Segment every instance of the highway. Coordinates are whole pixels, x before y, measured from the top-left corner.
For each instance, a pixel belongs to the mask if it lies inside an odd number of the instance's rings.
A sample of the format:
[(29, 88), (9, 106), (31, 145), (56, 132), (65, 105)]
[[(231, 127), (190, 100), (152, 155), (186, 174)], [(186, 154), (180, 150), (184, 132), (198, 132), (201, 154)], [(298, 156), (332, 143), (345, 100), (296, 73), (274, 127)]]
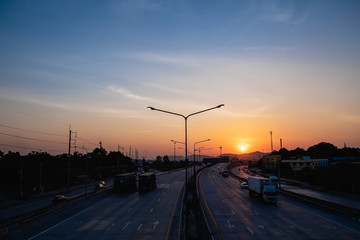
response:
[(344, 217), (321, 210), (293, 200), (282, 195), (278, 195), (278, 201), (276, 205), (269, 205), (254, 197), (249, 198), (248, 189), (241, 189), (239, 181), (232, 177), (225, 178), (220, 175), (219, 171), (227, 166), (218, 164), (203, 171), (199, 178), (198, 190), (205, 214), (214, 239), (224, 239), (228, 240), (237, 239), (360, 239), (360, 224)]
[(118, 194), (111, 191), (106, 191), (87, 199), (83, 200), (41, 217), (35, 221), (31, 221), (12, 231), (7, 239), (82, 239), (177, 239), (179, 232), (179, 226), (180, 212), (182, 197), (182, 191), (185, 177), (184, 171), (179, 171), (157, 175), (157, 188), (151, 192), (143, 193), (133, 192), (135, 193)]

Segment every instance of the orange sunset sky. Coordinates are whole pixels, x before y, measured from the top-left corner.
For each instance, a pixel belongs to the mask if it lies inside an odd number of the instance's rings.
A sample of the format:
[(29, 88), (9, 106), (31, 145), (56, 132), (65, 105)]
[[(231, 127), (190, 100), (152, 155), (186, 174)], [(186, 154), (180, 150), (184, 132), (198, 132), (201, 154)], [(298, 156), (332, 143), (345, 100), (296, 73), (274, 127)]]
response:
[[(174, 144), (169, 140), (184, 141), (184, 119), (178, 116), (147, 110), (147, 106), (186, 115), (225, 103), (224, 107), (188, 117), (188, 149), (192, 154), (194, 142), (211, 139), (196, 146), (203, 147), (202, 154), (218, 156), (222, 145), (222, 153), (240, 153), (258, 151), (270, 152), (270, 131), (273, 132), (274, 149), (278, 150), (282, 138), (284, 147), (290, 150), (300, 147), (305, 149), (322, 141), (341, 147), (360, 147), (360, 26), (360, 3), (356, 1), (217, 1), (149, 1), (113, 1), (84, 3), (71, 1), (56, 1), (51, 3), (19, 1), (23, 4), (7, 1), (0, 4), (0, 112), (0, 150), (5, 153), (12, 151), (26, 154), (31, 151), (46, 151), (54, 155), (68, 152), (69, 125), (73, 132), (70, 151), (90, 152), (101, 143), (107, 151), (117, 151), (119, 145), (125, 153), (137, 149), (139, 158), (153, 159), (158, 155), (173, 155)], [(184, 150), (176, 149), (177, 155), (184, 155)]]

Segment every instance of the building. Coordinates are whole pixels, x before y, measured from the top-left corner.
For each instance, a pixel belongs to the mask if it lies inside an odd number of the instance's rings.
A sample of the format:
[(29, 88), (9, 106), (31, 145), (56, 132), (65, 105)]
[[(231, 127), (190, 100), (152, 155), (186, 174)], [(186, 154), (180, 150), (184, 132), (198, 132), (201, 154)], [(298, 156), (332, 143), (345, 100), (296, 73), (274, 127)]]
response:
[(305, 168), (309, 168), (313, 169), (319, 167), (328, 167), (328, 159), (311, 159), (310, 157), (306, 156), (305, 156), (300, 159), (290, 160), (282, 160), (281, 162), (284, 164), (289, 164), (293, 171), (299, 171)]
[(266, 170), (271, 170), (277, 167), (278, 163), (281, 159), (281, 155), (267, 155), (262, 158), (263, 164), (264, 165)]

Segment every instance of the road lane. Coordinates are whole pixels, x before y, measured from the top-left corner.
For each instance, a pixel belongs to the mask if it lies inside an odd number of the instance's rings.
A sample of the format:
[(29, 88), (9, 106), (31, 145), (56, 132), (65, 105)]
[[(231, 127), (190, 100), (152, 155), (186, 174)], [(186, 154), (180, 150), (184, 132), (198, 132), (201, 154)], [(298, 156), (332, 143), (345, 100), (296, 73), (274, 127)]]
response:
[[(116, 194), (111, 192), (102, 193), (95, 197), (70, 206), (61, 211), (57, 211), (51, 215), (45, 216), (37, 221), (26, 224), (21, 228), (11, 233), (9, 239), (120, 239), (165, 239), (169, 229), (169, 225), (171, 218), (179, 218), (179, 213), (174, 214), (173, 210), (176, 202), (181, 194), (179, 194), (184, 184), (184, 171), (178, 171), (157, 176), (157, 188), (151, 192), (141, 193)], [(178, 231), (176, 228), (170, 228), (174, 231)], [(173, 235), (178, 235), (175, 233), (168, 233)], [(172, 222), (177, 224), (178, 220)]]
[[(321, 210), (310, 207), (295, 201), (290, 201), (287, 197), (280, 196), (277, 205), (269, 205), (264, 203), (256, 198), (249, 197), (247, 190), (241, 189), (239, 181), (231, 177), (225, 178), (218, 174), (218, 166), (213, 166), (212, 168), (204, 170), (199, 179), (200, 192), (202, 192), (207, 204), (216, 223), (222, 234), (214, 235), (219, 239), (323, 239), (356, 239), (360, 238), (360, 229), (359, 225), (350, 220), (344, 219)], [(214, 222), (212, 225), (213, 232), (216, 228)], [(208, 219), (209, 223), (214, 221)]]

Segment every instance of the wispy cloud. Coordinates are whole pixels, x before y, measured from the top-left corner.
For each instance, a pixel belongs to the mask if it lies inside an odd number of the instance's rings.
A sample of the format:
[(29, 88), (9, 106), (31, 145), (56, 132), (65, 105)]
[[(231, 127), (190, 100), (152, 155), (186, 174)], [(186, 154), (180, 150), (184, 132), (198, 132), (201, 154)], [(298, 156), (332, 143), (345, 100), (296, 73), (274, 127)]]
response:
[(144, 52), (136, 52), (138, 53), (133, 53), (125, 55), (126, 58), (134, 60), (138, 60), (148, 62), (177, 65), (186, 66), (196, 67), (197, 66), (201, 66), (202, 63), (204, 59), (198, 57), (194, 55), (190, 56), (192, 57), (186, 56), (182, 56), (178, 54), (174, 53), (169, 54), (171, 53), (163, 54), (165, 53)]
[(43, 106), (47, 107), (56, 108), (69, 111), (75, 111), (74, 104), (70, 104), (60, 103), (53, 101), (46, 97), (41, 97), (40, 98), (38, 94), (33, 94), (17, 90), (16, 91), (7, 89), (8, 90), (0, 90), (0, 96), (5, 99), (12, 101), (22, 102), (39, 105), (39, 106)]
[(243, 50), (246, 51), (265, 51), (263, 50), (276, 51), (283, 52), (290, 51), (294, 51), (298, 48), (297, 47), (281, 46), (274, 46), (276, 47), (268, 46), (251, 46), (247, 47), (244, 47)]
[(298, 25), (303, 23), (306, 21), (308, 14), (307, 12), (299, 11), (297, 3), (292, 3), (284, 4), (279, 2), (273, 1), (263, 1), (261, 5), (261, 12), (259, 17), (257, 18), (260, 20), (275, 23), (286, 23)]
[(128, 9), (141, 9), (150, 10), (154, 10), (158, 9), (160, 5), (157, 2), (149, 0), (129, 0), (125, 1), (122, 1), (121, 4), (122, 7)]
[(158, 100), (153, 98), (148, 97), (133, 93), (130, 91), (122, 87), (110, 85), (106, 87), (107, 90), (116, 94), (118, 94), (127, 98), (131, 100), (142, 101), (144, 101), (148, 103), (158, 103), (162, 102)]
[(142, 83), (145, 87), (146, 86), (150, 87), (156, 90), (160, 90), (162, 91), (175, 93), (180, 94), (188, 94), (189, 92), (190, 91), (186, 91), (177, 87), (171, 87), (167, 85), (168, 86), (162, 85), (164, 84), (159, 84), (151, 82), (144, 82)]

